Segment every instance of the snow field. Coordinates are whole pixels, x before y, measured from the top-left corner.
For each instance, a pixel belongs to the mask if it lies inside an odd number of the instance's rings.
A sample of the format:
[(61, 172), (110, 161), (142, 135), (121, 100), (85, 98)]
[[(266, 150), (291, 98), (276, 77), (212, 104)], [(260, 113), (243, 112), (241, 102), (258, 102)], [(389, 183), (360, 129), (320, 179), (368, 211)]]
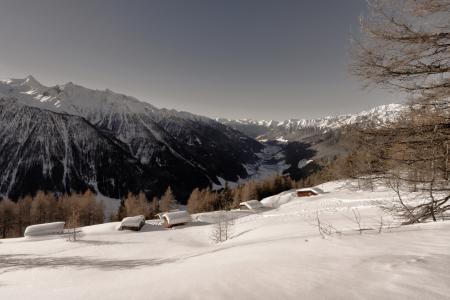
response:
[[(82, 228), (83, 236), (79, 242), (67, 242), (64, 238), (32, 239), (12, 239), (0, 241), (0, 298), (29, 299), (269, 299), (450, 299), (450, 234), (450, 221), (398, 227), (398, 221), (386, 215), (374, 205), (380, 201), (392, 201), (393, 193), (381, 187), (372, 192), (355, 190), (343, 182), (332, 182), (320, 186), (326, 193), (322, 195), (298, 199), (288, 193), (262, 202), (269, 203), (279, 198), (287, 198), (273, 210), (257, 213), (233, 211), (236, 218), (231, 240), (215, 245), (210, 238), (215, 212), (193, 215), (193, 224), (173, 229), (162, 229), (159, 220), (147, 221), (141, 232), (117, 231), (118, 223), (109, 223)], [(377, 228), (381, 215), (386, 225), (381, 234), (374, 230), (367, 231), (360, 235), (352, 216), (355, 209), (359, 212), (363, 226)], [(321, 222), (330, 223), (343, 234), (321, 238), (315, 225), (318, 213)]]

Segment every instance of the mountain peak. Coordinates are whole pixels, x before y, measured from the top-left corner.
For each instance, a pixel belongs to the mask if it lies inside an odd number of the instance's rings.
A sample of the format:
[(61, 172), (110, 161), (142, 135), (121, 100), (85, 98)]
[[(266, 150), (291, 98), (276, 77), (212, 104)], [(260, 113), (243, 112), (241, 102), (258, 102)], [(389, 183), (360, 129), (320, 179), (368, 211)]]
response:
[(29, 75), (25, 77), (25, 81), (32, 81), (37, 82), (37, 80), (31, 75)]
[(26, 85), (36, 89), (38, 88), (42, 88), (43, 86), (40, 82), (35, 79), (32, 75), (28, 75), (23, 81), (22, 85)]

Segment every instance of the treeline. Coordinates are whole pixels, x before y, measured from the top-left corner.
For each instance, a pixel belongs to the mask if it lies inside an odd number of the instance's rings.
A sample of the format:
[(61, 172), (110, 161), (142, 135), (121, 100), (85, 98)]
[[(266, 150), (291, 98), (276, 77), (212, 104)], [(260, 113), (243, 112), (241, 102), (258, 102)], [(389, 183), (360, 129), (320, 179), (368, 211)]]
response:
[[(0, 238), (6, 238), (19, 237), (23, 235), (27, 226), (38, 224), (61, 221), (66, 222), (66, 228), (72, 228), (92, 225), (104, 223), (106, 210), (103, 201), (96, 201), (96, 195), (88, 189), (85, 193), (81, 194), (62, 195), (58, 196), (51, 193), (46, 193), (41, 191), (37, 192), (35, 196), (27, 196), (19, 199), (15, 202), (9, 199), (4, 199), (0, 201)], [(114, 213), (108, 216), (110, 221), (119, 221), (128, 216), (144, 215), (148, 219), (154, 218), (159, 212), (171, 211), (178, 208), (178, 203), (174, 196), (170, 186), (165, 193), (160, 199), (155, 197), (149, 202), (145, 194), (141, 192), (137, 195), (129, 193), (126, 199), (122, 199), (117, 213)]]
[(190, 213), (195, 213), (219, 210), (226, 210), (238, 208), (240, 203), (250, 200), (260, 200), (264, 198), (281, 192), (290, 189), (295, 188), (304, 183), (301, 182), (296, 182), (287, 176), (278, 175), (259, 181), (250, 181), (231, 189), (227, 183), (221, 191), (214, 191), (208, 188), (204, 189), (199, 189), (197, 188), (192, 191), (187, 203), (187, 208)]
[[(105, 204), (101, 201), (97, 201), (94, 193), (89, 190), (82, 194), (56, 195), (39, 191), (34, 197), (26, 196), (15, 201), (4, 199), (0, 201), (0, 238), (22, 237), (26, 227), (30, 225), (61, 221), (66, 222), (66, 228), (72, 228), (99, 224), (105, 222)], [(326, 181), (330, 178), (328, 168), (324, 169), (296, 182), (287, 176), (278, 175), (259, 181), (252, 181), (230, 188), (228, 184), (221, 190), (201, 189), (197, 188), (193, 190), (187, 202), (187, 208), (190, 213), (195, 213), (219, 210), (226, 210), (238, 208), (241, 202), (255, 199), (260, 200), (264, 198), (290, 189), (316, 185)], [(142, 192), (136, 195), (129, 193), (125, 199), (121, 199), (118, 211), (108, 216), (110, 221), (119, 221), (126, 217), (139, 215), (143, 215), (148, 219), (155, 218), (158, 213), (176, 210), (179, 206), (170, 186), (161, 198), (153, 197), (151, 201), (147, 198), (146, 194)]]
[[(191, 213), (195, 213), (222, 210), (226, 210), (238, 208), (240, 203), (249, 200), (259, 200), (279, 193), (290, 189), (313, 186), (337, 178), (333, 171), (329, 168), (325, 168), (321, 171), (319, 171), (299, 181), (295, 181), (288, 176), (276, 175), (260, 181), (250, 181), (232, 188), (226, 182), (224, 187), (220, 190), (213, 190), (209, 188), (200, 189), (196, 187), (191, 193), (187, 203), (187, 210)], [(126, 217), (139, 215), (143, 215), (148, 219), (155, 218), (158, 213), (165, 212), (177, 209), (179, 205), (173, 194), (170, 185), (161, 199), (154, 196), (150, 202), (143, 191), (137, 195), (129, 193), (126, 199), (122, 199), (117, 213), (110, 216), (110, 220), (118, 221)]]
[(141, 192), (137, 195), (129, 193), (126, 199), (122, 199), (117, 213), (110, 216), (110, 220), (115, 221), (121, 220), (126, 217), (141, 215), (145, 215), (146, 219), (151, 219), (155, 217), (158, 213), (162, 212), (166, 212), (177, 209), (179, 205), (174, 195), (170, 186), (169, 186), (164, 194), (160, 199), (157, 197), (153, 197), (152, 202), (148, 201), (145, 193)]
[(0, 203), (0, 234), (2, 238), (16, 237), (23, 236), (26, 227), (30, 225), (60, 221), (66, 222), (66, 225), (77, 227), (98, 224), (104, 222), (104, 206), (103, 202), (96, 201), (95, 194), (88, 190), (83, 194), (62, 195), (58, 197), (52, 194), (39, 191), (34, 197), (28, 196), (19, 199), (15, 202), (8, 199), (3, 199)]

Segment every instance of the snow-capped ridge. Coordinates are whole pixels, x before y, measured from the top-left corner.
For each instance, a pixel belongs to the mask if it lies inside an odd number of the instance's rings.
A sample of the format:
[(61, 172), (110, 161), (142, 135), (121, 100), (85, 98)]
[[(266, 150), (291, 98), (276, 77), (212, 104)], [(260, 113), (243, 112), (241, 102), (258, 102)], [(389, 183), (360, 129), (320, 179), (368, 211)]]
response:
[(393, 104), (382, 105), (356, 114), (349, 114), (333, 116), (326, 116), (321, 118), (309, 119), (290, 119), (281, 121), (269, 120), (240, 119), (236, 120), (221, 118), (216, 119), (216, 120), (225, 124), (256, 125), (265, 127), (270, 129), (281, 128), (289, 130), (299, 130), (305, 128), (336, 129), (346, 125), (357, 124), (366, 121), (372, 121), (376, 123), (386, 123), (395, 121), (399, 116), (401, 112), (405, 110), (406, 105), (402, 104)]
[(45, 86), (38, 82), (33, 76), (30, 75), (23, 79), (13, 79), (5, 80), (0, 82), (0, 97), (12, 97), (24, 104), (52, 110), (56, 112), (61, 112), (88, 117), (110, 113), (111, 107), (122, 114), (127, 113), (136, 113), (144, 111), (149, 111), (156, 112), (158, 109), (149, 103), (140, 101), (133, 97), (107, 90), (90, 89), (70, 82), (60, 85), (50, 86), (52, 87)]

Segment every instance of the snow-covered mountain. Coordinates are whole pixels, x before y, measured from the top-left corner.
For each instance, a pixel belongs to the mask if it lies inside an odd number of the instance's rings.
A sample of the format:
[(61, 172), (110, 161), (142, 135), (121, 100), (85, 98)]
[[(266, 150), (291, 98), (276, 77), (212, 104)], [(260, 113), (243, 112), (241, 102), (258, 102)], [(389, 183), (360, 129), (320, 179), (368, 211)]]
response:
[[(0, 80), (0, 194), (15, 197), (41, 190), (65, 192), (72, 191), (82, 191), (89, 187), (107, 196), (119, 198), (129, 191), (135, 192), (142, 190), (152, 195), (161, 195), (170, 184), (180, 199), (185, 200), (193, 188), (211, 186), (218, 189), (226, 181), (238, 183), (250, 179), (260, 178), (278, 173), (289, 174), (297, 179), (307, 175), (316, 168), (316, 164), (300, 167), (301, 161), (339, 154), (341, 150), (333, 131), (344, 125), (365, 122), (383, 123), (394, 120), (403, 109), (403, 105), (394, 104), (382, 106), (356, 115), (347, 115), (308, 120), (266, 121), (240, 120), (215, 120), (185, 112), (157, 108), (135, 98), (107, 90), (93, 90), (71, 83), (49, 87), (43, 85), (31, 76), (21, 79)], [(267, 140), (264, 144), (254, 139)]]
[(106, 194), (117, 195), (126, 193), (125, 187), (136, 191), (142, 178), (144, 169), (139, 163), (129, 152), (126, 145), (98, 130), (82, 117), (58, 113), (24, 105), (14, 100), (7, 100), (1, 99), (0, 104), (0, 174), (0, 192), (12, 196), (28, 194), (40, 189), (56, 191), (85, 190), (90, 186), (95, 189), (99, 189)]
[(291, 119), (282, 121), (268, 120), (257, 120), (247, 119), (233, 120), (220, 118), (216, 120), (251, 136), (261, 140), (270, 139), (283, 138), (287, 140), (300, 140), (306, 137), (325, 133), (331, 130), (335, 130), (347, 125), (371, 122), (375, 124), (383, 124), (395, 121), (403, 110), (405, 109), (405, 105), (401, 104), (389, 104), (376, 107), (372, 109), (355, 114), (350, 114), (312, 119)]
[(218, 177), (231, 181), (249, 176), (244, 165), (254, 163), (259, 159), (255, 154), (263, 148), (262, 144), (231, 128), (208, 118), (172, 110), (160, 109), (131, 97), (107, 90), (103, 91), (89, 89), (72, 83), (50, 87), (44, 86), (31, 76), (24, 79), (13, 79), (0, 82), (0, 141), (0, 164), (2, 168), (0, 194), (16, 196), (40, 189), (61, 191), (82, 190), (88, 185), (109, 196), (117, 197), (122, 196), (126, 189), (133, 191), (144, 190), (152, 194), (161, 194), (168, 185), (172, 184), (176, 193), (184, 198), (194, 187), (220, 183)]

